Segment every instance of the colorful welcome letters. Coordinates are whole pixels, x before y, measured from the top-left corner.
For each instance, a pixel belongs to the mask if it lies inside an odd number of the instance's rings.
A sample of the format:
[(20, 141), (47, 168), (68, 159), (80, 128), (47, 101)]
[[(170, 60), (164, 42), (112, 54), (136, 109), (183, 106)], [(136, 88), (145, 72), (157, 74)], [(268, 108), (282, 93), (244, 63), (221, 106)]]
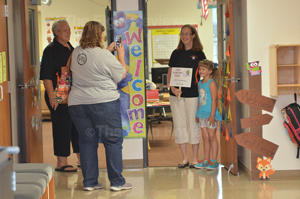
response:
[[(118, 83), (118, 87), (120, 95), (123, 132), (125, 138), (146, 138), (146, 130), (145, 109), (146, 105), (145, 100), (144, 55), (143, 32), (143, 23), (142, 19), (143, 15), (142, 11), (128, 11), (124, 12), (118, 11), (114, 13), (114, 38), (117, 35), (122, 35), (123, 39), (122, 44), (123, 42), (125, 53), (125, 61), (128, 68), (128, 75), (124, 78), (128, 80)], [(130, 18), (134, 13), (135, 18)]]

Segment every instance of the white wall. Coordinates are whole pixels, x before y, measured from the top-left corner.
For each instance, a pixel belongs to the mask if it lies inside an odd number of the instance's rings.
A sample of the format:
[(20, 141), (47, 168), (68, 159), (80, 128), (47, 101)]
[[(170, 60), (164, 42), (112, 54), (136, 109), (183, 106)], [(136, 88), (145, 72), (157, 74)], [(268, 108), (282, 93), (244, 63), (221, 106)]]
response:
[[(200, 19), (201, 10), (197, 8), (197, 1), (193, 0), (185, 0), (184, 2), (181, 0), (149, 0), (148, 3), (148, 26), (173, 25), (198, 24), (198, 33), (201, 41), (204, 47), (204, 51), (208, 59), (213, 59), (213, 32), (212, 11), (213, 10), (209, 9), (209, 15), (206, 21), (202, 18), (202, 26), (200, 26), (201, 18)], [(148, 42), (149, 62), (148, 60), (149, 68), (149, 72), (151, 72), (151, 66), (158, 67), (164, 67), (159, 64), (153, 65), (152, 60), (151, 34), (151, 30), (148, 30)]]
[[(299, 10), (300, 4), (300, 0), (288, 0), (284, 1), (280, 0), (247, 0), (248, 34), (248, 61), (255, 61), (259, 60), (262, 67), (262, 94), (266, 96), (270, 97), (269, 70), (269, 46), (272, 44), (300, 44), (300, 29), (299, 22), (300, 14)], [(283, 107), (294, 101), (293, 95), (282, 95), (276, 98), (277, 101), (272, 114), (274, 117), (270, 124), (263, 127), (263, 136), (262, 137), (280, 146), (271, 164), (277, 170), (300, 170), (300, 159), (296, 159), (296, 151), (297, 147), (290, 141), (286, 134), (282, 124), (283, 120), (280, 112)]]
[[(66, 17), (71, 29), (71, 34), (70, 43), (74, 46), (74, 26), (84, 26), (86, 22), (93, 20), (98, 21), (106, 28), (105, 13), (105, 7), (108, 6), (110, 7), (110, 0), (92, 0), (94, 1), (86, 0), (50, 0), (53, 2), (50, 6), (43, 4), (39, 6), (39, 10), (41, 13), (41, 19), (42, 41), (42, 50), (48, 45), (46, 38), (46, 28), (45, 17)], [(42, 54), (39, 55), (42, 56)]]

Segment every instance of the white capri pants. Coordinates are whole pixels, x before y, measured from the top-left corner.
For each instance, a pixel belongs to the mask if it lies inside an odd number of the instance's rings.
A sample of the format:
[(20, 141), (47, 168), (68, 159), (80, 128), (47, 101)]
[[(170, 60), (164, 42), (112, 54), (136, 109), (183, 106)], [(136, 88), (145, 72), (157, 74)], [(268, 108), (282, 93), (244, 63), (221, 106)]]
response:
[(200, 129), (198, 125), (195, 121), (196, 114), (198, 105), (198, 97), (187, 98), (181, 97), (179, 101), (176, 96), (170, 96), (169, 98), (173, 119), (175, 139), (175, 143), (179, 144), (183, 144), (188, 142), (191, 144), (198, 144), (200, 141)]

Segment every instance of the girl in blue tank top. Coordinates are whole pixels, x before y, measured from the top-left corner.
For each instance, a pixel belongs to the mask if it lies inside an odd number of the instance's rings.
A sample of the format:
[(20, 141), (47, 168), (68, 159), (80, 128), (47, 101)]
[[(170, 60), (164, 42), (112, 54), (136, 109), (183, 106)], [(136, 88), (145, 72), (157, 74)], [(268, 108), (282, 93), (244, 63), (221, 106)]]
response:
[[(216, 135), (217, 121), (222, 121), (222, 118), (217, 108), (218, 97), (217, 99), (218, 92), (217, 83), (219, 76), (218, 70), (213, 62), (208, 60), (204, 60), (199, 62), (199, 74), (203, 79), (199, 81), (198, 86), (199, 96), (199, 100), (198, 109), (196, 113), (196, 122), (200, 124), (202, 135), (204, 150), (205, 158), (195, 165), (196, 168), (203, 169), (215, 170), (219, 168), (219, 163), (217, 162), (218, 148), (219, 147)], [(210, 159), (210, 153), (212, 150), (212, 159)]]

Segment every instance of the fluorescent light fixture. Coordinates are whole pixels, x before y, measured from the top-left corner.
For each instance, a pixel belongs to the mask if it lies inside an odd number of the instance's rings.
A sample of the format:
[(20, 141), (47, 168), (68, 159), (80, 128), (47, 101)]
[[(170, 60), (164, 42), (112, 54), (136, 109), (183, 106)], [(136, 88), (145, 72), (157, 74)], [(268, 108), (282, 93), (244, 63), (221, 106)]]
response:
[(52, 1), (50, 0), (41, 0), (41, 3), (45, 4), (49, 6), (51, 5)]

